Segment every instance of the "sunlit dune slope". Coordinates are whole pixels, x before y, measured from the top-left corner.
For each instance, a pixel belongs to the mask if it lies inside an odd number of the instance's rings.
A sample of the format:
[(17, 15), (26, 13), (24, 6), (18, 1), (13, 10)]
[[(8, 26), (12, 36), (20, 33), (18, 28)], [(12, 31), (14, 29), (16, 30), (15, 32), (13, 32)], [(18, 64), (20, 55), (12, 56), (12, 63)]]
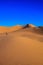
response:
[(0, 33), (10, 32), (18, 30), (22, 27), (18, 25), (16, 26), (10, 27), (6, 27), (0, 26)]
[(19, 25), (16, 26), (14, 26), (9, 28), (9, 32), (15, 31), (21, 29), (23, 27)]
[(0, 26), (0, 33), (3, 33), (8, 31), (8, 27)]

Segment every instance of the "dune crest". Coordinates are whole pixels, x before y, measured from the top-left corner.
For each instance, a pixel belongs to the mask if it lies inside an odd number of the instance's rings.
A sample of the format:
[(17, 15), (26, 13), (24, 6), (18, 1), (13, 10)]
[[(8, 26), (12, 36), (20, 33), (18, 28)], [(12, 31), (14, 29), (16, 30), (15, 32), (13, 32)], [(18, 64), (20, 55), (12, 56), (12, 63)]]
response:
[(29, 27), (32, 28), (37, 27), (31, 24), (29, 24)]
[(43, 26), (39, 26), (37, 27), (31, 24), (27, 24), (23, 26), (18, 25), (10, 27), (6, 27), (0, 26), (0, 33), (4, 33), (9, 32), (18, 31), (22, 30), (21, 31), (25, 29), (26, 30), (27, 28), (27, 31), (30, 31), (34, 33), (42, 34), (43, 36)]
[(23, 28), (32, 28), (37, 27), (31, 24), (25, 24), (27, 25), (23, 26)]

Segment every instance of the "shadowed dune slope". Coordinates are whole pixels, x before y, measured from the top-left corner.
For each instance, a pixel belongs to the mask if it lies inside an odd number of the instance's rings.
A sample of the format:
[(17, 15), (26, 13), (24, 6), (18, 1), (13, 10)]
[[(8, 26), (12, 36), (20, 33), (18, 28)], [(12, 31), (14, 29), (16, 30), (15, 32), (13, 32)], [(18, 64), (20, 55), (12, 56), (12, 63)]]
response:
[(25, 30), (30, 31), (34, 33), (41, 34), (43, 35), (43, 26), (39, 26), (37, 27), (31, 24), (28, 24), (22, 27), (24, 28), (21, 29), (27, 29)]

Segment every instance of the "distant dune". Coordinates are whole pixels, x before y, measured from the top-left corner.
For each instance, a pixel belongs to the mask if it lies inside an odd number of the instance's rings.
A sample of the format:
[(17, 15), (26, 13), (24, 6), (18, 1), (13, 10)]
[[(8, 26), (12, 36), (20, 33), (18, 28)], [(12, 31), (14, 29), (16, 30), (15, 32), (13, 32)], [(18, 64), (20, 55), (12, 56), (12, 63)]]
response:
[(34, 33), (43, 34), (43, 26), (41, 26), (37, 27), (31, 24), (28, 24), (24, 26), (16, 25), (18, 26), (6, 27), (0, 26), (0, 33), (2, 33), (11, 32), (23, 29), (27, 29), (28, 27), (28, 30), (32, 32), (32, 31), (36, 32)]
[(7, 27), (0, 26), (0, 33), (10, 32), (18, 30), (22, 27), (18, 25), (17, 26)]
[[(32, 25), (28, 24), (24, 26), (18, 26), (8, 27), (10, 28), (6, 27), (0, 27), (0, 65), (43, 65), (43, 26), (39, 27), (41, 26), (37, 27), (35, 26), (31, 24)], [(6, 34), (6, 32), (7, 32), (7, 33)], [(2, 33), (2, 34), (1, 35), (1, 33)]]
[(23, 27), (19, 25), (16, 26), (14, 26), (9, 28), (9, 32), (15, 31), (21, 29)]

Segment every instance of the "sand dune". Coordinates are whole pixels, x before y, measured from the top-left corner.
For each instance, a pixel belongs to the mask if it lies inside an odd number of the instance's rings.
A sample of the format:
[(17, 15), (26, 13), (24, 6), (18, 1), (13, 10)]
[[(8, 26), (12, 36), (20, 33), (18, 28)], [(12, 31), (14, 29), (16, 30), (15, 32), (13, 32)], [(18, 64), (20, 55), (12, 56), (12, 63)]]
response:
[(25, 29), (29, 29), (27, 30), (35, 33), (42, 34), (43, 34), (43, 26), (41, 26), (37, 27), (31, 24), (25, 24), (27, 25), (23, 26), (18, 25), (10, 27), (6, 27), (0, 26), (0, 33), (4, 33), (8, 32), (6, 33), (16, 31), (23, 29), (21, 30)]
[(0, 33), (4, 33), (4, 32), (8, 31), (8, 28), (3, 26), (0, 26)]
[(18, 30), (22, 27), (18, 25), (16, 26), (10, 27), (6, 27), (0, 26), (0, 33), (11, 32), (17, 30)]
[[(43, 34), (41, 35), (40, 34), (37, 34), (35, 32), (30, 31), (31, 29), (28, 30), (28, 28), (25, 29), (21, 29), (21, 27), (20, 28), (17, 27), (18, 28), (18, 31), (15, 31), (13, 30), (13, 32), (11, 32), (6, 35), (5, 33), (4, 34), (0, 34), (0, 65), (43, 65)], [(14, 27), (15, 29), (17, 29)], [(11, 30), (12, 30), (12, 29)], [(20, 30), (19, 29), (20, 29)]]
[(23, 29), (27, 29), (27, 30), (32, 32), (35, 33), (43, 35), (43, 26), (39, 26), (37, 27), (31, 24), (26, 24), (28, 25), (23, 26)]

